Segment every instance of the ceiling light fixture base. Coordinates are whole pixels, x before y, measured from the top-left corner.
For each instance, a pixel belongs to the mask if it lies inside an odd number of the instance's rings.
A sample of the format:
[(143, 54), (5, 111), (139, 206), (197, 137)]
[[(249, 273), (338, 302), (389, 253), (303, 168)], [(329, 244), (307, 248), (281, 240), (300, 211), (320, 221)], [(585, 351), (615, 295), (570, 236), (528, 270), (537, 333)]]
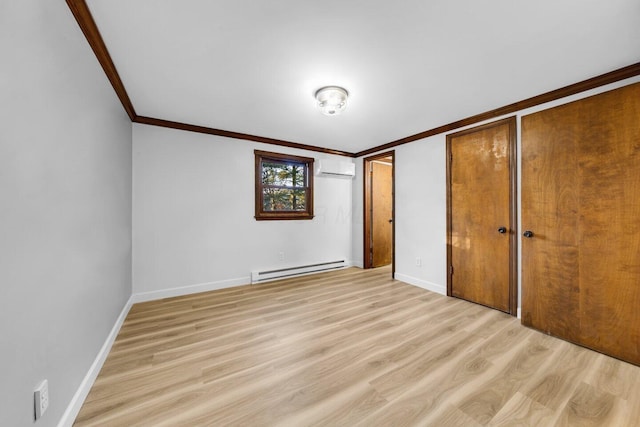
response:
[(318, 103), (318, 106), (323, 114), (330, 116), (340, 114), (346, 107), (346, 102), (349, 94), (346, 89), (338, 86), (326, 86), (316, 90), (315, 97)]

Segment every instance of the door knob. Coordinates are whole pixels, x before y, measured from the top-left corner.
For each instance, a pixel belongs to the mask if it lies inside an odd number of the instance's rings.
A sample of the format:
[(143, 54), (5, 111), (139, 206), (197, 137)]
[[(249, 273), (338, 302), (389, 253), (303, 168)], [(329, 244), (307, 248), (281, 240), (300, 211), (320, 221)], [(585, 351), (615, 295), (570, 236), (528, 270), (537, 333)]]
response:
[(387, 222), (392, 223), (393, 221), (393, 219), (389, 219), (389, 221)]
[(505, 234), (507, 231), (506, 227), (500, 227), (499, 229), (498, 227), (498, 232), (502, 234)]
[(534, 233), (532, 231), (526, 230), (523, 234), (524, 237), (528, 238), (532, 238), (534, 235)]

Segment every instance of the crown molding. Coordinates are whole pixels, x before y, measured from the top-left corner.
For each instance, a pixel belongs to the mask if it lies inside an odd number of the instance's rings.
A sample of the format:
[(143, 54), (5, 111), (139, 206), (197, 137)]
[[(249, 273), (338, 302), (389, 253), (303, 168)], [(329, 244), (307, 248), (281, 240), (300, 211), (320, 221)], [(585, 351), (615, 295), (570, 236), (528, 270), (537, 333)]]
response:
[(640, 75), (640, 62), (639, 62), (601, 75), (523, 100), (438, 127), (403, 138), (378, 146), (356, 153), (356, 157), (364, 156), (435, 135), (458, 129), (467, 126), (498, 117), (514, 113), (518, 111), (553, 101), (582, 92), (602, 86)]
[(89, 10), (85, 0), (65, 0), (95, 55), (112, 85), (126, 112), (131, 120), (133, 121), (137, 115), (130, 99), (122, 82), (102, 37), (92, 16)]
[(137, 116), (132, 122), (143, 124), (199, 133), (257, 142), (286, 147), (349, 157), (356, 157), (353, 153), (321, 147), (309, 145), (288, 141), (265, 137), (242, 133), (189, 124), (167, 120), (142, 116)]
[(167, 120), (142, 116), (138, 116), (98, 29), (85, 0), (65, 0), (68, 5), (122, 104), (132, 122), (226, 137), (307, 150), (350, 157), (360, 157), (386, 150), (435, 135), (447, 132), (512, 113), (622, 80), (640, 75), (640, 62), (573, 84), (498, 108), (472, 116), (355, 153), (351, 153), (340, 150), (315, 146), (294, 142), (189, 124)]
[(137, 114), (101, 35), (85, 0), (65, 0), (105, 73), (132, 122), (206, 134), (252, 141), (281, 146), (350, 157), (355, 157), (353, 153), (338, 150), (271, 138), (218, 129), (143, 116)]

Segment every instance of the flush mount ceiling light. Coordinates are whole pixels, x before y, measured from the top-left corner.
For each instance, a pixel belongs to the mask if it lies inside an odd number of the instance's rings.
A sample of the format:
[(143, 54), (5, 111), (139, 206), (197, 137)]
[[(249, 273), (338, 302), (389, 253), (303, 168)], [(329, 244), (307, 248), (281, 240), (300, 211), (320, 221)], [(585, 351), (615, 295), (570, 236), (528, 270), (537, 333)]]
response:
[(343, 88), (335, 86), (328, 86), (320, 88), (316, 91), (315, 96), (318, 103), (318, 106), (323, 114), (328, 115), (336, 115), (341, 113), (345, 108), (348, 95), (348, 92)]

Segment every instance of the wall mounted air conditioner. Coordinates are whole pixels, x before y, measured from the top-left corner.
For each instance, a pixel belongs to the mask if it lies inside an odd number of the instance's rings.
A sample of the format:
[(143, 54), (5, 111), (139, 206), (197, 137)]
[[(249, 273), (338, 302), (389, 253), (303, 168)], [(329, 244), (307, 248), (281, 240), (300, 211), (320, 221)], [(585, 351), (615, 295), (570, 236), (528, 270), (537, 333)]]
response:
[(316, 164), (316, 175), (332, 176), (355, 177), (355, 164), (349, 161), (344, 160), (330, 159), (319, 159), (315, 162)]

